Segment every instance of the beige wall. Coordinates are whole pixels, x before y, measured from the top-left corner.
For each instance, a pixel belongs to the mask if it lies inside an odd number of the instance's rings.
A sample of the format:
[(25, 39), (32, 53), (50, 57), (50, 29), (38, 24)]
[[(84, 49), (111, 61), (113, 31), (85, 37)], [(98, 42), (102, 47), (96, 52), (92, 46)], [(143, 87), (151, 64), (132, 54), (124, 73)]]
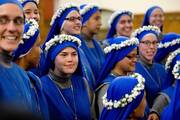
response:
[(135, 14), (140, 14), (144, 13), (147, 9), (148, 8), (154, 5), (158, 5), (163, 8), (165, 12), (176, 12), (180, 11), (180, 6), (179, 8), (180, 2), (180, 0), (54, 0), (55, 2), (56, 10), (57, 6), (65, 4), (65, 3), (70, 2), (74, 3), (78, 5), (86, 3), (94, 3), (100, 6), (101, 8), (106, 9), (112, 10), (125, 9), (132, 11)]

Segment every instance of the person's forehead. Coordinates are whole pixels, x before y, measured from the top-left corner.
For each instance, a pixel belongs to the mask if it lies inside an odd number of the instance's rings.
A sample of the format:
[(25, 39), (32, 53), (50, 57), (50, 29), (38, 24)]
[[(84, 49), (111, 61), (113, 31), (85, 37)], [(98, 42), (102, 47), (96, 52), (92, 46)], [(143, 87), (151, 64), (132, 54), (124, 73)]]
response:
[(23, 11), (18, 5), (11, 3), (8, 3), (0, 5), (0, 15), (12, 15), (19, 16), (23, 16)]

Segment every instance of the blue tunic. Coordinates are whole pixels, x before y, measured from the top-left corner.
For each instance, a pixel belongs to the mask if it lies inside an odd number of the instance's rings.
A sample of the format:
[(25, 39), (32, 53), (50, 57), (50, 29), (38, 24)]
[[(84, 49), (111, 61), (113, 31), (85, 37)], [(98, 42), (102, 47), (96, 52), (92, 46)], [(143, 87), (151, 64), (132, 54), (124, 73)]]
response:
[(165, 80), (166, 78), (166, 72), (163, 66), (157, 63), (153, 63), (152, 66), (148, 67), (145, 67), (142, 62), (137, 62), (136, 66), (136, 70), (135, 70), (136, 72), (141, 74), (145, 79), (145, 85), (147, 102), (150, 108), (152, 107), (153, 102), (156, 97), (157, 97), (158, 93), (159, 92), (165, 88), (166, 88)]
[(48, 104), (49, 111), (49, 115), (51, 120), (73, 120), (75, 119), (75, 115), (77, 115), (78, 120), (89, 120), (91, 119), (90, 104), (87, 91), (86, 90), (84, 81), (82, 77), (78, 76), (72, 76), (71, 83), (72, 81), (73, 90), (73, 92), (71, 88), (64, 89), (60, 89), (48, 75), (41, 77), (42, 82), (43, 90), (45, 94)]
[(39, 115), (44, 119), (42, 120), (49, 120), (49, 114), (47, 102), (42, 90), (42, 85), (40, 79), (35, 75), (31, 72), (27, 72), (28, 77), (29, 77), (31, 82), (31, 86), (32, 98), (34, 102), (33, 106), (34, 110), (35, 113)]
[(85, 53), (91, 67), (94, 74), (96, 80), (97, 80), (99, 73), (101, 69), (102, 65), (104, 62), (105, 58), (104, 53), (100, 45), (97, 41), (93, 39), (92, 41), (94, 46), (94, 48), (90, 48), (87, 46), (85, 41), (84, 38), (80, 37), (82, 38), (80, 38), (82, 43), (81, 47), (84, 52)]
[(5, 67), (0, 64), (0, 82), (1, 92), (0, 96), (1, 100), (7, 104), (12, 105), (14, 105), (18, 107), (21, 106), (21, 108), (26, 109), (32, 111), (33, 101), (32, 102), (31, 91), (29, 79), (25, 71), (23, 70), (18, 66), (14, 63), (11, 63), (11, 67)]

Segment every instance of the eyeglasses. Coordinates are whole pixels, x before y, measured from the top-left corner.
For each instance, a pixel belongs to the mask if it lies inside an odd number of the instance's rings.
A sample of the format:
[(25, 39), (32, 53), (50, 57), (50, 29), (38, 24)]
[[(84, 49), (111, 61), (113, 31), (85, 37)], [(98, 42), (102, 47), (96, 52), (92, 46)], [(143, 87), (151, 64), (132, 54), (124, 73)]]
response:
[(18, 16), (13, 19), (11, 19), (7, 16), (0, 16), (0, 25), (4, 25), (10, 23), (12, 20), (14, 24), (17, 25), (23, 25), (24, 23), (24, 18), (19, 16)]
[(82, 21), (82, 17), (78, 16), (80, 17), (73, 17), (65, 18), (65, 20), (67, 20), (71, 22), (75, 22), (75, 20), (77, 20)]
[(148, 46), (153, 45), (154, 46), (156, 46), (160, 43), (157, 41), (152, 41), (154, 42), (146, 41), (142, 41), (139, 43), (142, 43)]

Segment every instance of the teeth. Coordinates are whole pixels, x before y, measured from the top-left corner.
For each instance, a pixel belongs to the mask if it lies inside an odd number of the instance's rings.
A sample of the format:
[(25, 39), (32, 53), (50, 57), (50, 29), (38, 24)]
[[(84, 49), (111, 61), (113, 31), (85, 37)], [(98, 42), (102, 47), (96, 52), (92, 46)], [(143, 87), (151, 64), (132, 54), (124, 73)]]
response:
[(12, 40), (16, 40), (16, 37), (14, 36), (8, 36), (6, 37), (5, 38), (5, 39)]

